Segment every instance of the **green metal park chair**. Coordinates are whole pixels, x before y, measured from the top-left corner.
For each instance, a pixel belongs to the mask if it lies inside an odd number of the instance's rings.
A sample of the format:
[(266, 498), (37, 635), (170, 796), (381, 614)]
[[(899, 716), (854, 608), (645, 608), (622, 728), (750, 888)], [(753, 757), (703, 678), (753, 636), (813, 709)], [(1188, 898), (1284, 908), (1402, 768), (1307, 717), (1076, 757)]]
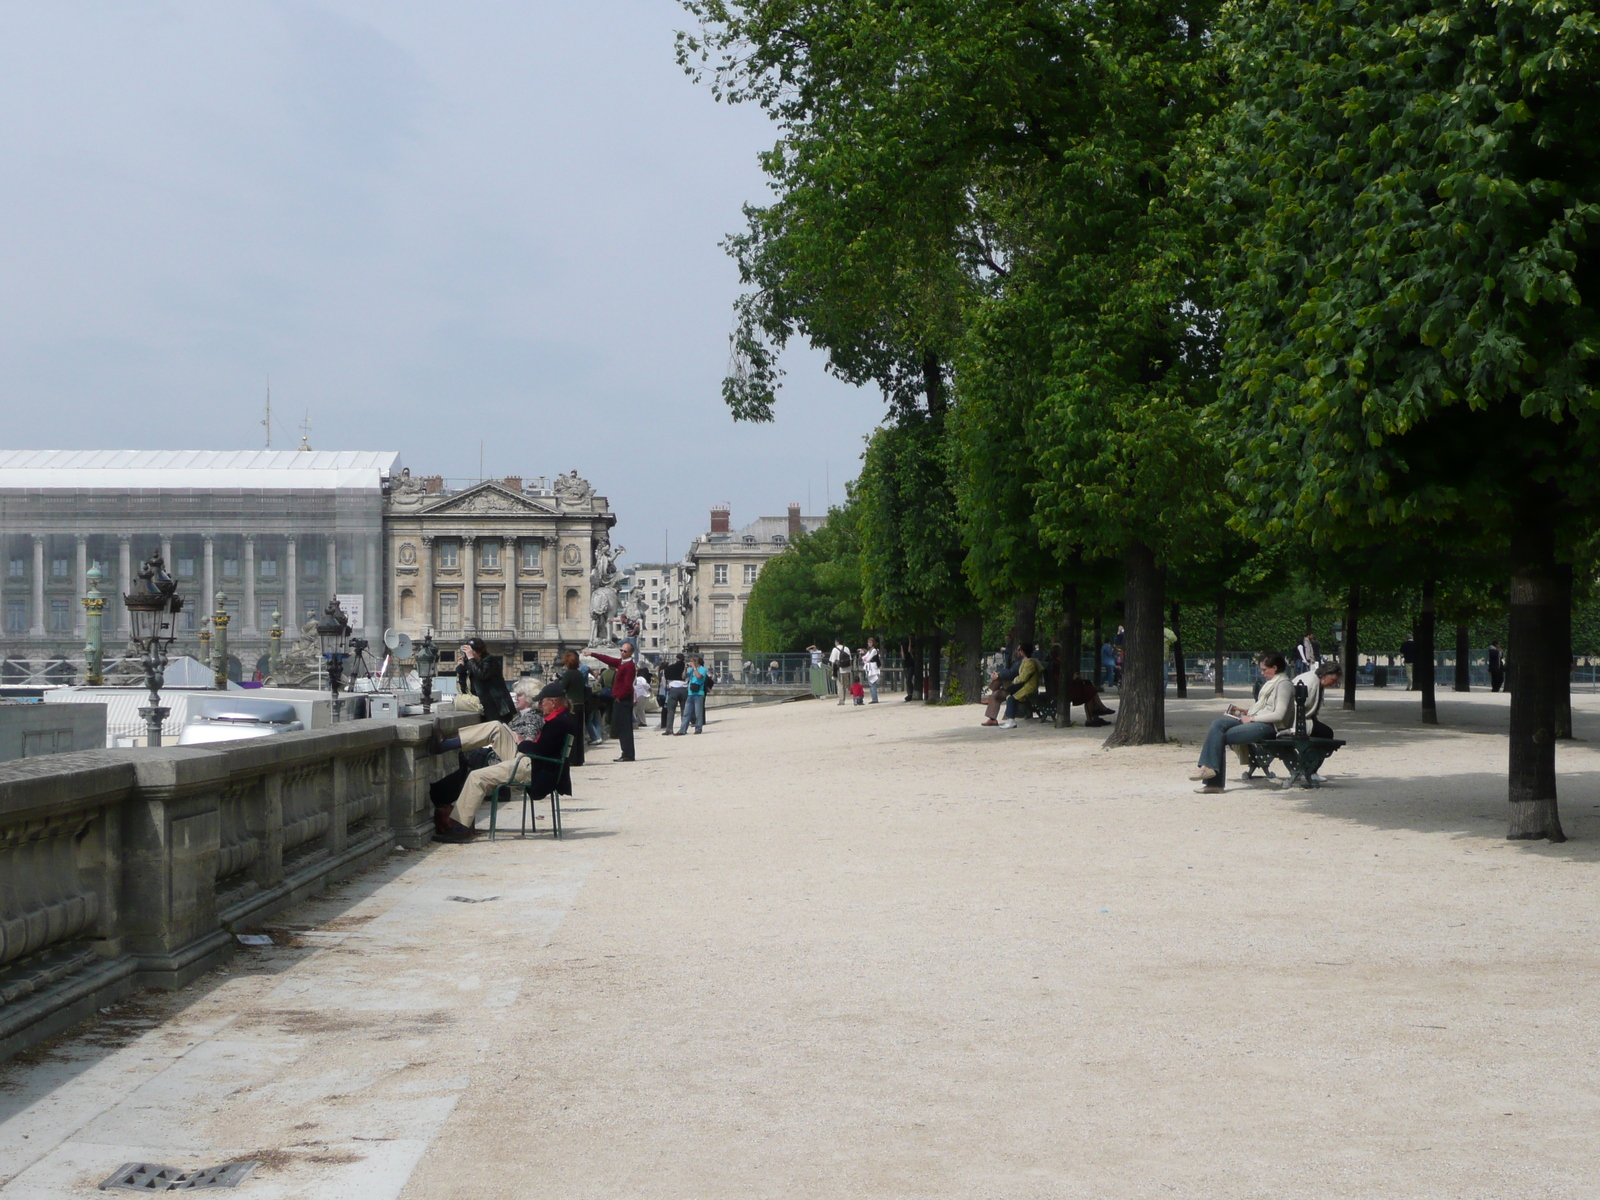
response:
[[(554, 781), (547, 792), (551, 810), (552, 832), (555, 839), (562, 838), (561, 795), (561, 782), (567, 771), (567, 764), (574, 742), (573, 735), (566, 735), (559, 758), (518, 753), (511, 782), (499, 786), (490, 801), (490, 841), (497, 839), (497, 814), (500, 804), (509, 801), (512, 788), (521, 789), (523, 802), (520, 836), (526, 838), (530, 832), (536, 832), (536, 815), (534, 804), (545, 795), (533, 795), (534, 764), (542, 762), (555, 765)], [(525, 783), (519, 780), (521, 763), (525, 760), (528, 764)]]

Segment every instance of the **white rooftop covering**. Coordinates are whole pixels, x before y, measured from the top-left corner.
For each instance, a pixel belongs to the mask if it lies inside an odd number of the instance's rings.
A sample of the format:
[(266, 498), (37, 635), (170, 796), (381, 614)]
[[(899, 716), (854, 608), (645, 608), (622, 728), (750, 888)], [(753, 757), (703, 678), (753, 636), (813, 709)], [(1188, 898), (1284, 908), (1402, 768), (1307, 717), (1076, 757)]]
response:
[(0, 489), (104, 488), (123, 489), (380, 489), (385, 479), (400, 470), (398, 452), (348, 451), (30, 451), (0, 451)]

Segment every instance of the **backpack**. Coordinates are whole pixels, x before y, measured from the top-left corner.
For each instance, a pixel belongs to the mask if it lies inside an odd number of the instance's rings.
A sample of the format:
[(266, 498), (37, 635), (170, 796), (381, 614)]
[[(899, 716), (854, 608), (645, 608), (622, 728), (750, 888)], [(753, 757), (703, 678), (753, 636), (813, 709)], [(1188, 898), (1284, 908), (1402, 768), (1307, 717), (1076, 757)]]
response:
[(708, 696), (710, 695), (715, 684), (715, 677), (709, 668), (703, 668), (704, 676), (702, 683), (702, 694)]

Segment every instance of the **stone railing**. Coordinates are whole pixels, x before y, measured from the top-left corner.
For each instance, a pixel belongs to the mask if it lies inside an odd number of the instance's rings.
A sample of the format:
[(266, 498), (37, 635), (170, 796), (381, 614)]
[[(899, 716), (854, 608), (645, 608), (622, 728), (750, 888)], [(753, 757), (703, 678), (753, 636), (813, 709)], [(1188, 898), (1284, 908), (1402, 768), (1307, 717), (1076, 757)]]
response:
[[(428, 789), (446, 763), (426, 753), (432, 718), (352, 722), (334, 728), (200, 747), (73, 752), (0, 763), (0, 1059), (61, 1029), (141, 986), (178, 988), (230, 956), (235, 945), (230, 930), (265, 916), (382, 857), (396, 844), (415, 848), (428, 840), (431, 818)], [(466, 719), (444, 717), (446, 729)]]

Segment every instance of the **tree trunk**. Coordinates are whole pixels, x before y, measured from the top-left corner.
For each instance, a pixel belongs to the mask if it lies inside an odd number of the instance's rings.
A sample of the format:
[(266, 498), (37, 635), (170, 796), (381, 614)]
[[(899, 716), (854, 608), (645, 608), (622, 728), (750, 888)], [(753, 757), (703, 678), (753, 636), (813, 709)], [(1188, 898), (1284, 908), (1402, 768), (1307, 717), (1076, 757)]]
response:
[(1123, 679), (1115, 725), (1104, 744), (1107, 748), (1165, 742), (1163, 624), (1164, 577), (1149, 546), (1136, 542), (1125, 553), (1125, 637)]
[(1359, 583), (1352, 583), (1349, 590), (1345, 622), (1345, 637), (1342, 666), (1344, 693), (1342, 707), (1346, 710), (1354, 710), (1356, 706), (1356, 690), (1359, 661), (1358, 628), (1360, 601)]
[(1037, 647), (1036, 631), (1037, 627), (1037, 612), (1039, 601), (1038, 592), (1018, 594), (1014, 604), (1014, 633), (1018, 642), (1025, 642)]
[(1175, 697), (1182, 699), (1187, 698), (1187, 684), (1180, 625), (1181, 612), (1179, 603), (1175, 601), (1171, 604), (1170, 612), (1171, 628), (1175, 636), (1173, 647), (1173, 653), (1175, 676)]
[(1063, 589), (1063, 616), (1059, 678), (1055, 684), (1056, 717), (1055, 724), (1057, 728), (1072, 727), (1071, 715), (1070, 685), (1081, 666), (1081, 619), (1078, 609), (1078, 591), (1076, 583), (1067, 583)]
[(982, 694), (983, 619), (981, 613), (973, 613), (957, 619), (954, 623), (954, 641), (960, 661), (952, 664), (950, 685), (953, 693), (957, 687), (965, 703), (980, 701)]
[(1471, 692), (1470, 675), (1470, 634), (1469, 627), (1463, 623), (1456, 626), (1455, 671), (1454, 691)]
[(1551, 517), (1543, 505), (1529, 505), (1518, 513), (1512, 535), (1510, 593), (1510, 646), (1516, 670), (1510, 705), (1510, 746), (1508, 779), (1509, 839), (1565, 841), (1559, 818), (1555, 764), (1555, 717), (1561, 679), (1553, 678), (1559, 655), (1561, 594)]
[(1554, 729), (1556, 739), (1569, 741), (1572, 737), (1571, 682), (1572, 670), (1571, 621), (1573, 569), (1570, 564), (1560, 563), (1557, 568), (1558, 599), (1559, 611), (1556, 632), (1556, 644), (1552, 646), (1558, 677), (1552, 682), (1556, 688)]
[(1102, 617), (1098, 615), (1093, 620), (1093, 638), (1094, 644), (1092, 649), (1093, 677), (1093, 682), (1097, 691), (1104, 686), (1103, 670), (1103, 663), (1101, 651), (1103, 643)]
[(1226, 592), (1220, 590), (1217, 597), (1214, 624), (1214, 694), (1219, 697), (1224, 694), (1225, 682), (1225, 636)]
[(1434, 581), (1430, 579), (1424, 581), (1422, 591), (1422, 608), (1416, 632), (1417, 683), (1421, 693), (1421, 722), (1427, 724), (1438, 724), (1435, 685), (1435, 636)]
[(942, 699), (941, 688), (943, 641), (941, 631), (935, 629), (926, 640), (928, 656), (925, 678), (925, 702), (931, 705), (940, 703)]

